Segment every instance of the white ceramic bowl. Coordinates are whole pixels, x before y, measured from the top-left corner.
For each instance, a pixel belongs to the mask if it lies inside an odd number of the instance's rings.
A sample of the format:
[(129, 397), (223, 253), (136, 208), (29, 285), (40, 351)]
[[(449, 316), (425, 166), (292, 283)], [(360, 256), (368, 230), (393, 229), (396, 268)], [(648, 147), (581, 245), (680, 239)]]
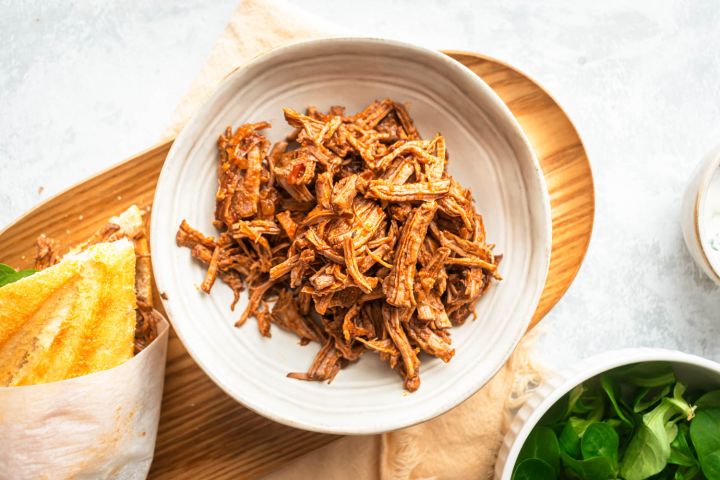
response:
[[(392, 41), (365, 39), (332, 39), (301, 43), (268, 52), (231, 74), (175, 140), (161, 173), (155, 197), (152, 218), (153, 267), (158, 288), (169, 296), (164, 305), (175, 330), (194, 359), (223, 390), (249, 408), (273, 420), (300, 428), (331, 433), (366, 434), (392, 430), (433, 418), (460, 403), (484, 385), (504, 363), (524, 333), (543, 289), (549, 262), (551, 231), (549, 201), (540, 166), (516, 120), (494, 92), (468, 69), (441, 53)], [(445, 135), (451, 157), (449, 169), (464, 186), (471, 187), (478, 209), (484, 216), (490, 240), (504, 256), (500, 271), (506, 279), (489, 290), (477, 307), (478, 319), (452, 331), (456, 355), (449, 364), (429, 357), (422, 358), (421, 388), (411, 395), (404, 391), (399, 376), (371, 353), (339, 373), (331, 384), (286, 379), (287, 372), (307, 371), (319, 346), (299, 346), (297, 337), (273, 327), (271, 340), (260, 336), (253, 318), (242, 329), (232, 326), (247, 303), (247, 296), (242, 297), (234, 313), (230, 311), (231, 291), (219, 280), (209, 296), (197, 291), (206, 269), (192, 258), (188, 249), (176, 247), (174, 236), (182, 219), (210, 235), (216, 233), (212, 225), (216, 184), (217, 138), (226, 126), (267, 119), (274, 124), (268, 135), (274, 143), (291, 131), (282, 118), (283, 106), (301, 110), (311, 104), (323, 110), (340, 103), (353, 113), (375, 100), (386, 97), (406, 103), (422, 135), (427, 138), (439, 131)]]
[(714, 175), (718, 174), (720, 167), (720, 146), (706, 156), (696, 169), (686, 190), (683, 200), (681, 214), (681, 224), (686, 244), (693, 258), (700, 267), (716, 284), (720, 285), (720, 270), (718, 265), (713, 265), (707, 252), (710, 248), (707, 224), (710, 217), (713, 213), (707, 201), (707, 193)]
[(678, 378), (690, 387), (699, 387), (710, 390), (720, 388), (720, 364), (697, 356), (676, 351), (653, 348), (635, 348), (603, 353), (580, 362), (576, 366), (565, 371), (553, 373), (519, 410), (511, 423), (498, 455), (495, 471), (495, 478), (501, 480), (510, 480), (515, 463), (521, 448), (533, 429), (545, 414), (560, 398), (579, 384), (604, 372), (621, 366), (644, 362), (662, 361), (671, 363)]

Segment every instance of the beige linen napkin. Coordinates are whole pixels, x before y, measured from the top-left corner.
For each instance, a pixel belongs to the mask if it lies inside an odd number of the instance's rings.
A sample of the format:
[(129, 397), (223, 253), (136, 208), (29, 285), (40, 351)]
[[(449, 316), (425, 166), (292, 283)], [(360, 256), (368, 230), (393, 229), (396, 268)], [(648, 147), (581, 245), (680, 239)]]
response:
[[(435, 419), (416, 426), (382, 435), (346, 437), (296, 460), (266, 478), (273, 479), (375, 479), (390, 480), (413, 479), (492, 479), (495, 458), (504, 434), (509, 410), (518, 405), (534, 386), (540, 383), (540, 373), (528, 359), (528, 340), (524, 340), (510, 360), (482, 390), (453, 410)], [(213, 49), (206, 64), (177, 109), (167, 135), (174, 136), (211, 94), (222, 79), (236, 68), (264, 51), (296, 41), (335, 35), (338, 31), (307, 15), (290, 4), (275, 0), (242, 0)]]
[(379, 479), (383, 480), (434, 479), (492, 479), (496, 457), (513, 410), (520, 406), (542, 379), (540, 371), (530, 361), (528, 353), (532, 338), (523, 341), (509, 361), (485, 387), (461, 405), (441, 416), (419, 425), (381, 435), (346, 437), (304, 456), (267, 476), (265, 480), (306, 479)]

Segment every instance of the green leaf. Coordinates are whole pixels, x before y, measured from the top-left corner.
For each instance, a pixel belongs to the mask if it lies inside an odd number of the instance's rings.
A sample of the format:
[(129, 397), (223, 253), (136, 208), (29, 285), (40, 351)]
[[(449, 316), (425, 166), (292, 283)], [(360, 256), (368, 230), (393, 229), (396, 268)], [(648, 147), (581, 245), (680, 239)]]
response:
[(558, 478), (557, 474), (552, 467), (542, 460), (535, 458), (528, 458), (517, 464), (511, 480), (554, 480)]
[(699, 478), (700, 472), (697, 466), (693, 466), (691, 467), (682, 467), (677, 470), (672, 478), (674, 480), (694, 480)]
[(642, 480), (661, 472), (666, 467), (671, 451), (670, 444), (673, 440), (677, 431), (673, 421), (669, 420), (675, 415), (682, 412), (675, 403), (671, 402), (669, 398), (664, 398), (658, 406), (642, 417), (642, 423), (636, 430), (626, 450), (621, 463), (621, 475), (627, 480)]
[(709, 480), (720, 479), (720, 408), (715, 407), (700, 409), (690, 424), (690, 436), (698, 458), (702, 472)]
[[(580, 437), (578, 432), (579, 430), (572, 420), (578, 420), (573, 417), (564, 425), (559, 438), (559, 443), (560, 451), (565, 453), (573, 457), (578, 458), (581, 456), (580, 445)], [(579, 421), (584, 422), (584, 419)]]
[(629, 444), (622, 459), (620, 471), (622, 476), (628, 480), (643, 480), (662, 471), (665, 467), (670, 454), (669, 442), (666, 442), (664, 435), (659, 436), (651, 429), (647, 425), (643, 424), (638, 427)]
[(701, 468), (703, 473), (707, 478), (711, 480), (715, 480), (720, 479), (720, 451), (715, 451), (705, 456), (700, 462)]
[(636, 413), (640, 413), (654, 406), (670, 393), (671, 389), (671, 385), (668, 384), (661, 387), (647, 388), (643, 388), (639, 389), (633, 402), (633, 411)]
[(611, 427), (604, 423), (592, 423), (586, 430), (581, 441), (581, 450), (583, 459), (587, 460), (597, 457), (605, 457), (610, 461), (613, 471), (617, 471), (618, 461), (619, 437), (616, 431)]
[(664, 469), (660, 474), (652, 477), (652, 480), (694, 480), (699, 479), (704, 480), (697, 467), (673, 467), (675, 466)]
[(530, 434), (524, 444), (518, 456), (518, 464), (524, 460), (533, 458), (542, 460), (553, 468), (554, 472), (559, 473), (560, 468), (559, 461), (559, 446), (557, 437), (554, 431), (548, 427), (538, 426)]
[(567, 423), (574, 431), (578, 438), (582, 438), (586, 431), (589, 426), (597, 421), (596, 419), (592, 418), (585, 419), (578, 417), (570, 417)]
[(9, 284), (36, 273), (36, 270), (28, 269), (17, 271), (7, 265), (0, 263), (0, 287)]
[(574, 411), (575, 411), (577, 404), (580, 400), (585, 391), (585, 387), (583, 383), (571, 390), (568, 394), (568, 406), (566, 415)]
[(699, 408), (705, 408), (720, 407), (720, 389), (715, 391), (709, 392), (703, 395), (697, 400), (696, 405)]
[(539, 423), (541, 425), (549, 426), (558, 424), (565, 419), (569, 411), (569, 394), (567, 394), (562, 397), (548, 410)]
[(607, 374), (603, 374), (601, 377), (601, 385), (606, 395), (610, 401), (612, 407), (617, 417), (624, 423), (631, 427), (632, 427), (633, 423), (624, 413), (619, 400), (621, 396), (620, 386), (614, 378)]
[(0, 276), (8, 274), (11, 274), (16, 272), (17, 271), (8, 265), (1, 263), (0, 264)]
[(691, 467), (697, 465), (697, 461), (688, 440), (689, 434), (689, 426), (685, 423), (683, 423), (678, 426), (678, 432), (675, 438), (671, 443), (671, 453), (667, 463), (688, 467)]
[(597, 457), (585, 460), (577, 460), (561, 452), (561, 458), (564, 466), (569, 470), (584, 480), (606, 480), (613, 476), (613, 469), (609, 459), (605, 457)]
[(659, 474), (652, 477), (652, 480), (705, 480), (697, 467), (669, 467)]
[(620, 429), (626, 429), (629, 427), (625, 423), (616, 418), (606, 418), (606, 419), (602, 421), (611, 427), (617, 430)]
[[(586, 381), (561, 398), (542, 419), (547, 431), (536, 438), (534, 450), (537, 456), (518, 460), (517, 465), (532, 458), (522, 478), (544, 479), (549, 467), (563, 479), (602, 480), (621, 478), (625, 480), (696, 480), (700, 478), (720, 480), (720, 390), (707, 393), (693, 393), (686, 395), (686, 386), (677, 381), (670, 364), (654, 362), (620, 368)], [(545, 459), (554, 460), (554, 454), (541, 453), (548, 444), (551, 451), (557, 450), (560, 461), (560, 471)], [(694, 444), (705, 441), (702, 455)], [(712, 440), (699, 440), (708, 435)]]
[(584, 384), (582, 393), (575, 403), (571, 406), (570, 415), (581, 416), (588, 415), (588, 419), (592, 419), (598, 421), (602, 418), (604, 411), (604, 396), (599, 384), (595, 383), (596, 384)]
[(676, 379), (671, 364), (664, 362), (644, 362), (640, 363), (618, 368), (612, 371), (612, 375), (621, 382), (640, 387), (645, 387), (649, 388), (662, 386), (675, 383)]
[(683, 417), (689, 421), (694, 417), (695, 411), (695, 407), (691, 406), (684, 398), (684, 395), (686, 391), (685, 385), (678, 381), (673, 389), (673, 397), (666, 400), (673, 404), (674, 404), (679, 411), (678, 413)]

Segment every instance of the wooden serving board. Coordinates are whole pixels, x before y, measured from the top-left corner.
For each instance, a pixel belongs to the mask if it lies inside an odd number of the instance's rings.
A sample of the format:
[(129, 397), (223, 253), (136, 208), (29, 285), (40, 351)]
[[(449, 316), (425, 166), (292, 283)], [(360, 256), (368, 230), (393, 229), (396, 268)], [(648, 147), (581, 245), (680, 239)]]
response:
[[(152, 479), (244, 478), (262, 475), (305, 453), (332, 441), (338, 437), (299, 430), (270, 421), (241, 406), (218, 388), (191, 359), (175, 335), (171, 333), (161, 419), (154, 461), (150, 474)], [(490, 85), (505, 102), (519, 121), (530, 140), (541, 163), (551, 198), (553, 230), (552, 255), (548, 279), (539, 305), (532, 321), (533, 326), (548, 312), (567, 290), (581, 265), (590, 240), (594, 215), (594, 190), (591, 169), (581, 141), (571, 122), (554, 100), (534, 82), (508, 65), (474, 53), (445, 52), (466, 65)], [(57, 239), (66, 247), (85, 239), (111, 216), (120, 212), (133, 203), (143, 207), (150, 207), (159, 173), (171, 144), (167, 142), (151, 149), (76, 186), (36, 207), (0, 233), (0, 261), (18, 267), (30, 267), (34, 256), (34, 241), (41, 232)]]

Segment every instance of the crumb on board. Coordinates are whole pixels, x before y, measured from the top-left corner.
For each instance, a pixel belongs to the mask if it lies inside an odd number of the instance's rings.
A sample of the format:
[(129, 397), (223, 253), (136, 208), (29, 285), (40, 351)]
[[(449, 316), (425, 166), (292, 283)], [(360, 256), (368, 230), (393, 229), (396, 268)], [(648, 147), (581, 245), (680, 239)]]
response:
[(39, 186), (37, 190), (38, 194), (39, 195), (40, 195), (44, 192), (44, 188), (43, 186)]
[(161, 292), (160, 295), (161, 298), (165, 300), (168, 300), (168, 296), (166, 292)]

